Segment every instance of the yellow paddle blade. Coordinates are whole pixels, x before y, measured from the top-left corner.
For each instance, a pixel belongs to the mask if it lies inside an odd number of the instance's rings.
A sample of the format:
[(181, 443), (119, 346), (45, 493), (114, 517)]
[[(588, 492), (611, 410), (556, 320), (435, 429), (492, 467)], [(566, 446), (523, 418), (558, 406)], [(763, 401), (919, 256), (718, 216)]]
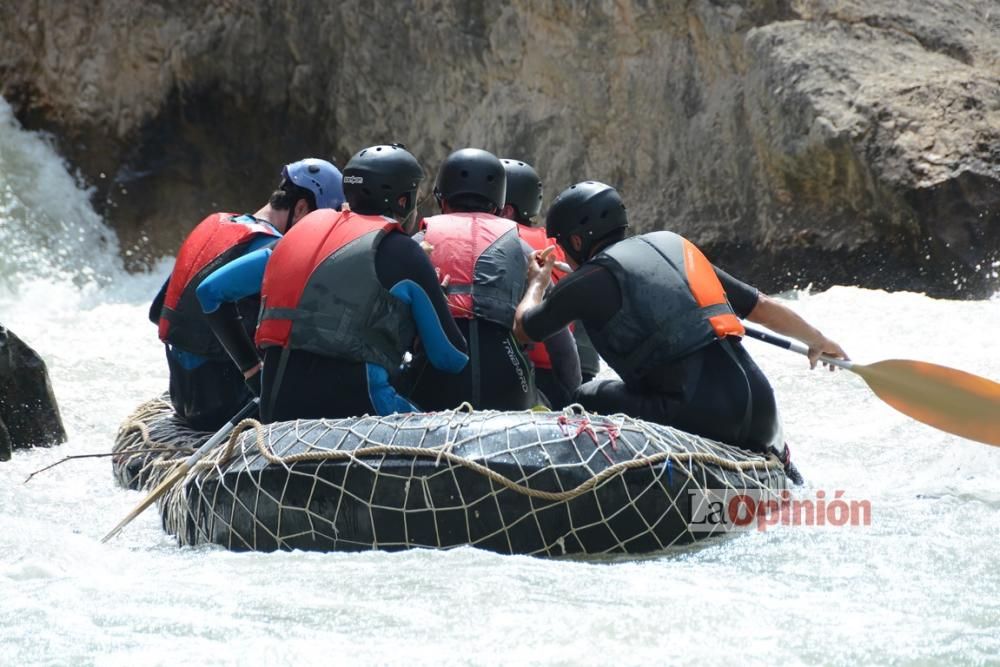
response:
[(919, 421), (944, 431), (969, 439), (1000, 447), (1000, 383), (959, 370), (925, 362), (893, 359), (866, 365), (855, 364), (850, 370), (861, 376), (878, 397), (899, 411)]
[(181, 464), (165, 478), (156, 488), (120, 522), (106, 535), (101, 539), (101, 543), (105, 543), (122, 531), (122, 529), (171, 488), (181, 479), (185, 476), (190, 468), (186, 462)]

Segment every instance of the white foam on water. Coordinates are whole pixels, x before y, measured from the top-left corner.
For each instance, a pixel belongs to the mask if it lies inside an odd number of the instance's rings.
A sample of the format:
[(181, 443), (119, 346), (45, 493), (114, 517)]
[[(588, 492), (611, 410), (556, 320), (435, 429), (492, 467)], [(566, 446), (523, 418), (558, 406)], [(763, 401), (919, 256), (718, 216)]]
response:
[(91, 206), (91, 191), (80, 187), (46, 135), (22, 130), (8, 103), (0, 97), (0, 249), (0, 289), (15, 290), (22, 279), (37, 279), (68, 280), (78, 285), (92, 282), (105, 283), (121, 271), (117, 238)]
[[(145, 311), (170, 267), (131, 277), (120, 270), (112, 234), (86, 203), (87, 197), (43, 139), (14, 126), (5, 105), (0, 103), (0, 190), (8, 197), (0, 223), (5, 252), (0, 279), (0, 320), (45, 357), (70, 439), (59, 448), (19, 451), (0, 471), (0, 663), (13, 665), (348, 664), (719, 664), (989, 663), (1000, 653), (1000, 573), (995, 556), (1000, 524), (1000, 450), (959, 439), (917, 423), (886, 406), (855, 375), (808, 370), (805, 358), (751, 340), (746, 345), (774, 383), (795, 459), (810, 483), (803, 494), (844, 490), (847, 497), (872, 503), (870, 527), (772, 527), (650, 557), (579, 562), (502, 556), (468, 549), (355, 554), (236, 554), (209, 547), (179, 549), (161, 529), (156, 510), (147, 511), (107, 546), (98, 541), (143, 495), (115, 487), (109, 458), (80, 459), (59, 465), (23, 483), (30, 473), (70, 455), (109, 452), (118, 426), (135, 406), (166, 388), (164, 354)], [(836, 339), (861, 363), (898, 356), (933, 361), (1000, 380), (1000, 301), (956, 302), (840, 286), (823, 293), (785, 295), (793, 307)], [(48, 265), (33, 253), (37, 244), (70, 249)], [(12, 258), (6, 250), (12, 238), (23, 255)], [(87, 228), (81, 240), (68, 220)]]

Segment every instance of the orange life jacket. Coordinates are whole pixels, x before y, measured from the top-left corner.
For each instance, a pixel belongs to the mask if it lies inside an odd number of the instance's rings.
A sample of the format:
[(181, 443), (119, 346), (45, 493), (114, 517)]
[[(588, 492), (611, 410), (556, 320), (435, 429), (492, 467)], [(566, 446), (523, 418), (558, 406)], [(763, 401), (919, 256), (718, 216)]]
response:
[(449, 276), (450, 280), (446, 290), (450, 311), (455, 318), (482, 318), (512, 329), (515, 310), (524, 293), (527, 267), (525, 255), (520, 242), (516, 223), (493, 215), (482, 213), (455, 213), (430, 217), (424, 220), (425, 241), (434, 247), (429, 257), (442, 278)]
[[(554, 246), (553, 254), (557, 261), (565, 262), (565, 253), (554, 239), (547, 237), (546, 230), (541, 227), (534, 227), (518, 224), (517, 228), (521, 239), (536, 250), (543, 250), (550, 246)], [(552, 362), (545, 344), (540, 342), (533, 342), (528, 349), (528, 356), (536, 368), (548, 370), (552, 368)], [(553, 268), (552, 275), (552, 282), (557, 283), (566, 273)]]
[(416, 334), (416, 330), (409, 306), (388, 292), (378, 280), (375, 265), (375, 254), (382, 238), (389, 232), (402, 229), (400, 224), (389, 218), (323, 208), (306, 215), (289, 231), (275, 248), (265, 270), (261, 290), (262, 312), (255, 340), (259, 348), (278, 346), (290, 349), (300, 349), (327, 356), (380, 365), (391, 374), (396, 373)]
[[(196, 289), (206, 277), (220, 267), (245, 254), (253, 241), (263, 236), (273, 237), (276, 241), (281, 235), (274, 228), (251, 217), (219, 212), (208, 216), (198, 224), (181, 245), (168, 285), (158, 325), (158, 333), (161, 340), (188, 352), (225, 361), (228, 357), (205, 321), (201, 307), (196, 297)], [(259, 301), (255, 296), (240, 301), (239, 308), (251, 331), (257, 320)]]

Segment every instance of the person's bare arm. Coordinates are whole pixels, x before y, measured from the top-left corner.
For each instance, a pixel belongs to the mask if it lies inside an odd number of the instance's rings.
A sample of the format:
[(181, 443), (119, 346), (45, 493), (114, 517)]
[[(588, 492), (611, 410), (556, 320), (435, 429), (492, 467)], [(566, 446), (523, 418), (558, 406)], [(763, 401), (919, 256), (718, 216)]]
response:
[[(821, 355), (844, 359), (849, 358), (844, 350), (794, 311), (780, 302), (761, 293), (756, 305), (746, 318), (751, 321), (762, 325), (777, 333), (797, 339), (809, 347), (810, 367), (814, 368)], [(836, 367), (828, 365), (831, 370)]]

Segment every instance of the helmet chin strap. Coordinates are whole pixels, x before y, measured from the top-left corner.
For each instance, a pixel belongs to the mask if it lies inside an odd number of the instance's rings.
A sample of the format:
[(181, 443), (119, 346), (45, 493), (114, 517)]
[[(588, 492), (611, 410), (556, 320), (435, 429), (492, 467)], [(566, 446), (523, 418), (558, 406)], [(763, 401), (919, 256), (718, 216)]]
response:
[(400, 222), (404, 232), (409, 236), (413, 236), (416, 231), (417, 217), (417, 209), (413, 208)]
[(289, 208), (288, 212), (288, 216), (285, 229), (286, 234), (290, 230), (293, 225), (295, 221), (295, 212), (300, 201), (306, 201), (303, 199), (299, 199)]
[(577, 236), (579, 243), (579, 248), (573, 243), (572, 236), (567, 244), (563, 249), (567, 255), (573, 259), (576, 263), (581, 265), (586, 262), (589, 257), (584, 257), (585, 250), (589, 250), (589, 245), (586, 249), (581, 239)]

